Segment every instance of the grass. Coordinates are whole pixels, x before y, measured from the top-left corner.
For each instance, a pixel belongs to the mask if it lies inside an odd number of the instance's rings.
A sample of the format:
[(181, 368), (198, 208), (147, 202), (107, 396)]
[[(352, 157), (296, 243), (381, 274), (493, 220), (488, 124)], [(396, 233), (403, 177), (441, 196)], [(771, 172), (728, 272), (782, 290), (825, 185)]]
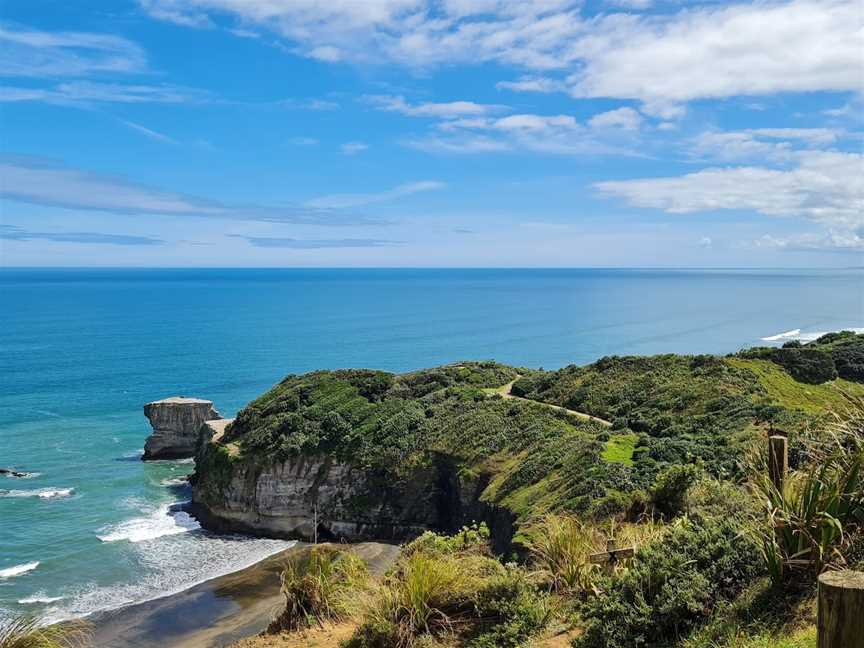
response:
[(821, 384), (810, 384), (798, 382), (780, 366), (768, 360), (733, 358), (726, 358), (726, 362), (735, 368), (748, 370), (753, 373), (771, 401), (785, 408), (802, 411), (811, 415), (820, 415), (828, 411), (839, 411), (849, 406), (849, 397), (864, 397), (864, 384), (856, 383), (840, 378)]
[(70, 623), (48, 626), (40, 626), (39, 621), (31, 617), (22, 616), (4, 620), (0, 619), (0, 648), (68, 648), (87, 645), (89, 636), (86, 625), (79, 623)]
[(613, 463), (620, 463), (629, 466), (633, 466), (633, 455), (638, 438), (638, 435), (632, 433), (628, 434), (618, 434), (611, 436), (606, 443), (605, 448), (601, 455), (605, 461)]
[(369, 575), (365, 564), (353, 553), (326, 545), (313, 546), (307, 554), (295, 557), (286, 566), (281, 576), (281, 589), (286, 605), (284, 611), (270, 624), (268, 631), (272, 633), (288, 630), (295, 630), (309, 627), (314, 624), (322, 625), (326, 622), (345, 620), (351, 616), (356, 598), (369, 583)]

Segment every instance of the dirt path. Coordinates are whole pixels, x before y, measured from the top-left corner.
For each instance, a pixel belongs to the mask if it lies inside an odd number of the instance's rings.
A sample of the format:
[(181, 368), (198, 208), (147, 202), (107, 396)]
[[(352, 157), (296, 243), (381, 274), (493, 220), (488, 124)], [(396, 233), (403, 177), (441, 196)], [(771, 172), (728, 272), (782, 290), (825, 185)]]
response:
[(565, 412), (580, 418), (598, 423), (606, 427), (611, 427), (612, 423), (601, 418), (582, 412), (565, 408), (561, 406), (516, 396), (511, 393), (512, 387), (518, 378), (498, 388), (487, 389), (486, 392), (492, 394), (498, 394), (505, 398), (514, 399), (537, 404), (556, 410)]

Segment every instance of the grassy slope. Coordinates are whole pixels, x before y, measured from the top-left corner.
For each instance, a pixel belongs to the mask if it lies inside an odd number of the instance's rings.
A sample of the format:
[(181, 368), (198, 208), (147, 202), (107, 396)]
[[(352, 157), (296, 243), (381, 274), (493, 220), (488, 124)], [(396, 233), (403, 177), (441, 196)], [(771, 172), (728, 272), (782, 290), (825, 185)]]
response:
[(849, 397), (864, 397), (864, 384), (852, 382), (841, 378), (821, 384), (816, 385), (798, 382), (778, 365), (768, 360), (732, 358), (726, 360), (731, 366), (752, 372), (764, 390), (764, 398), (783, 407), (815, 415), (845, 407)]

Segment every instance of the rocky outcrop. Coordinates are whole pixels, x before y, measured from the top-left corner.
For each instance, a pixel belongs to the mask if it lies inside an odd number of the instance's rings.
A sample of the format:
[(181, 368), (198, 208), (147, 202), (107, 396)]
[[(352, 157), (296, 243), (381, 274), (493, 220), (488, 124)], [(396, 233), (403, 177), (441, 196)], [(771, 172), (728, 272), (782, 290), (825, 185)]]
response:
[(488, 482), (481, 478), (469, 479), (447, 460), (438, 458), (412, 471), (406, 478), (394, 482), (393, 476), (337, 460), (329, 455), (297, 457), (272, 462), (265, 457), (241, 457), (231, 444), (225, 445), (217, 442), (206, 444), (196, 458), (196, 471), (193, 477), (193, 512), (204, 527), (214, 531), (239, 532), (282, 538), (311, 540), (317, 536), (318, 541), (369, 541), (404, 542), (428, 529), (452, 531), (475, 520), (489, 522), (496, 550), (507, 551), (513, 532), (513, 517), (506, 511), (480, 502), (480, 495)]
[(221, 418), (220, 414), (215, 410), (211, 401), (180, 396), (147, 403), (144, 407), (144, 414), (149, 420), (154, 432), (146, 439), (143, 460), (162, 459), (173, 459), (193, 457), (200, 444), (202, 437), (202, 428), (205, 422)]
[(4, 475), (9, 477), (20, 478), (28, 478), (33, 474), (28, 472), (16, 471), (12, 469), (0, 468), (0, 475)]

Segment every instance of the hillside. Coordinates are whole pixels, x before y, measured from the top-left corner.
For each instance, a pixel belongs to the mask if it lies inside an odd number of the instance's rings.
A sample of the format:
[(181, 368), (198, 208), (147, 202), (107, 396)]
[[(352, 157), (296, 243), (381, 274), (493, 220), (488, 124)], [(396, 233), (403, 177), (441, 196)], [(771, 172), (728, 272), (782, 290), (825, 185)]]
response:
[[(465, 636), (486, 636), (472, 615), (481, 614), (478, 599), (505, 586), (506, 608), (495, 608), (501, 625), (477, 646), (522, 646), (527, 638), (562, 628), (577, 646), (671, 646), (669, 636), (694, 633), (688, 646), (734, 645), (726, 619), (734, 615), (753, 639), (785, 632), (809, 637), (808, 586), (801, 587), (799, 567), (787, 572), (762, 562), (777, 549), (777, 565), (785, 564), (782, 538), (767, 546), (757, 530), (771, 527), (757, 492), (762, 486), (752, 458), (769, 431), (782, 430), (790, 438), (790, 463), (806, 484), (810, 466), (829, 457), (820, 432), (838, 413), (855, 408), (864, 393), (859, 371), (864, 335), (830, 335), (809, 345), (750, 349), (727, 357), (701, 356), (606, 357), (586, 366), (543, 372), (488, 362), (466, 362), (399, 375), (373, 370), (320, 371), (288, 377), (242, 410), (224, 434), (199, 450), (192, 498), (203, 524), (209, 528), (306, 539), (410, 541), (429, 529), (446, 534), (420, 543), (383, 585), (363, 585), (367, 589), (408, 587), (415, 559), (460, 575), (453, 614), (466, 615)], [(589, 562), (589, 554), (603, 551), (608, 537), (633, 544), (639, 551), (608, 574)], [(769, 623), (755, 602), (725, 609), (729, 601), (777, 597), (775, 586), (792, 578), (800, 583)], [(490, 554), (482, 564), (460, 544), (472, 523), (484, 523), (478, 547), (488, 540)], [(492, 555), (511, 556), (553, 578), (542, 590), (520, 567), (510, 575)], [(529, 612), (549, 618), (515, 621), (510, 615), (549, 595), (565, 607)], [(836, 470), (852, 469), (862, 431), (853, 431), (841, 447)], [(395, 622), (388, 632), (409, 632), (409, 639), (351, 639), (353, 647), (412, 645), (414, 634)], [(659, 579), (660, 589), (642, 592), (644, 579)], [(859, 485), (847, 494), (855, 504), (864, 501)], [(857, 532), (840, 536), (841, 545), (856, 544)], [(571, 567), (560, 577), (562, 546)], [(495, 633), (514, 633), (508, 644)], [(825, 553), (835, 562), (847, 554)], [(844, 505), (845, 515), (860, 505)], [(553, 545), (559, 558), (548, 558)], [(642, 633), (650, 639), (632, 643)]]

